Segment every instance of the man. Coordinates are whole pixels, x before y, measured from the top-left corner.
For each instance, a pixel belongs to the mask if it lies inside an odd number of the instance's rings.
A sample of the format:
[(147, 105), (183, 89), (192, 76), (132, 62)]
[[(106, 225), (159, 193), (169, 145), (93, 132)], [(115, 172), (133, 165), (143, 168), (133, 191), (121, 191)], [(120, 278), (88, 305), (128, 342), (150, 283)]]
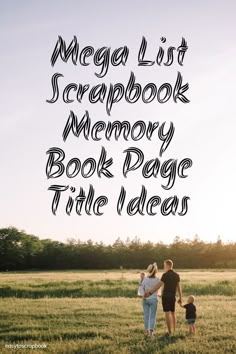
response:
[(173, 260), (165, 260), (164, 263), (164, 268), (165, 272), (162, 276), (160, 282), (152, 290), (147, 293), (145, 293), (144, 297), (147, 297), (151, 295), (164, 285), (162, 297), (162, 302), (163, 310), (165, 313), (165, 317), (168, 333), (167, 331), (167, 335), (171, 335), (173, 329), (174, 333), (176, 326), (175, 306), (176, 298), (176, 291), (178, 292), (179, 298), (178, 303), (182, 303), (182, 292), (180, 282), (180, 275), (173, 270)]

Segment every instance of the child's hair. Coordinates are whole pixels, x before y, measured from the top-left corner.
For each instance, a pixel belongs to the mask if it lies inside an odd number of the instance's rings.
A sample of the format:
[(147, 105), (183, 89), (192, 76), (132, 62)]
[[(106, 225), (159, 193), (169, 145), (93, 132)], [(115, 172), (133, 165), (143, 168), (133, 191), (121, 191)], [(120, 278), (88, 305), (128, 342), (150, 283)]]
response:
[(196, 298), (192, 295), (191, 295), (187, 297), (189, 298), (187, 299), (189, 299), (191, 303), (194, 303), (195, 299)]
[(172, 270), (173, 266), (173, 261), (169, 259), (167, 260), (165, 260), (164, 263), (168, 265)]

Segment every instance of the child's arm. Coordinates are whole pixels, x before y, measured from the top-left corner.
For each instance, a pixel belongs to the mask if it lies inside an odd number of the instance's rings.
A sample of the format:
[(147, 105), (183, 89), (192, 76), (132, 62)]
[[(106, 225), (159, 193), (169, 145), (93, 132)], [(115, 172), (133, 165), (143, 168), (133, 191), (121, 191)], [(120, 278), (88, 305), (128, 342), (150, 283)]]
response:
[(185, 308), (187, 308), (185, 307), (187, 306), (182, 304), (182, 300), (178, 299), (180, 300), (177, 301), (180, 306), (180, 307)]

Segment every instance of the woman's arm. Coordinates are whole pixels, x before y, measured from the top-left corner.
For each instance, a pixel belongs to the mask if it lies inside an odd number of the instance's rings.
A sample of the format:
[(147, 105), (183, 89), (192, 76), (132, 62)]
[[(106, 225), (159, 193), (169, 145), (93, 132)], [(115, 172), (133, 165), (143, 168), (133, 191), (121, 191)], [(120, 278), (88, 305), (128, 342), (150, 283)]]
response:
[(158, 290), (163, 284), (164, 283), (160, 280), (156, 286), (149, 291), (147, 292), (145, 292), (144, 296), (145, 298), (150, 296)]

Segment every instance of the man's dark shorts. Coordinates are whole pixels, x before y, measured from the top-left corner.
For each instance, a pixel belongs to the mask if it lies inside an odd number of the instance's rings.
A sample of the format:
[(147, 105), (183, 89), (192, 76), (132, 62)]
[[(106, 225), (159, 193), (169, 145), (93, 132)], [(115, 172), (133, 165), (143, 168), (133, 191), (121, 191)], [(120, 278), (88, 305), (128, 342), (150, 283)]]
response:
[(175, 308), (176, 298), (175, 296), (162, 296), (162, 301), (163, 311), (166, 312), (170, 312), (168, 311), (175, 312)]

